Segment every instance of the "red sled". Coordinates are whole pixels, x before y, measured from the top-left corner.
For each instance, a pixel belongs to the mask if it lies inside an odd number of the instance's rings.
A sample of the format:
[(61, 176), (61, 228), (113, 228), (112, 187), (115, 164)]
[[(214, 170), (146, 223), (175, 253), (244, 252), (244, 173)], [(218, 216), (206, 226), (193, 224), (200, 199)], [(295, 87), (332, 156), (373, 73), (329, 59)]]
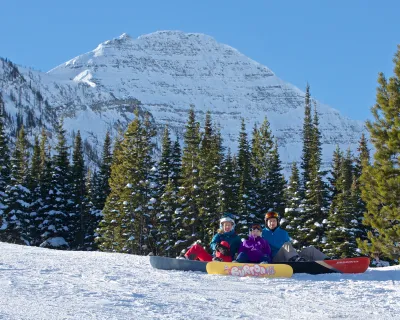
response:
[(351, 274), (364, 273), (368, 268), (371, 260), (367, 257), (357, 257), (355, 258), (348, 258), (333, 260), (308, 261), (306, 262), (287, 262), (281, 263), (289, 265), (293, 268), (294, 273), (322, 274), (329, 273), (340, 273)]

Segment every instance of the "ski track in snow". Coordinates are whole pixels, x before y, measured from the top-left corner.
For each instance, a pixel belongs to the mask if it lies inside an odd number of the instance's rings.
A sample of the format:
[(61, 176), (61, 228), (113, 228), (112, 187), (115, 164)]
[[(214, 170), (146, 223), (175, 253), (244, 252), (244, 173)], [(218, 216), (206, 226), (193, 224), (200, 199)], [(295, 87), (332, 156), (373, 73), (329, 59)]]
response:
[(46, 319), (239, 319), (398, 319), (400, 308), (400, 266), (372, 269), (368, 269), (366, 273), (357, 275), (328, 274), (315, 276), (306, 274), (295, 274), (291, 279), (268, 279), (227, 277), (194, 272), (167, 271), (152, 269), (148, 257), (96, 252), (80, 252), (60, 251), (0, 243), (0, 320)]

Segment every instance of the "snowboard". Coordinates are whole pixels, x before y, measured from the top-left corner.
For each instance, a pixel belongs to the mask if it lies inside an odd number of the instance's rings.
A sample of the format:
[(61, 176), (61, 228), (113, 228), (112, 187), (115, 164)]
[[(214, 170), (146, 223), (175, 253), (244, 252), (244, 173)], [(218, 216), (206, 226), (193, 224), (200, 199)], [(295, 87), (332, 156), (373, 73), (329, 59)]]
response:
[[(301, 262), (292, 262), (276, 263), (267, 265), (276, 266), (288, 265), (293, 268), (293, 273), (323, 274), (330, 273), (362, 273), (366, 271), (370, 263), (370, 259), (367, 257), (359, 257), (357, 258), (349, 258), (334, 260), (313, 261)], [(150, 256), (150, 263), (153, 268), (164, 270), (196, 271), (201, 272), (207, 272), (207, 264), (218, 264), (223, 265), (226, 263), (218, 262), (204, 262), (191, 260), (179, 259), (157, 256)]]
[(290, 278), (293, 273), (293, 269), (289, 265), (281, 264), (262, 264), (244, 263), (222, 262), (209, 262), (206, 266), (207, 273), (212, 274), (227, 275), (240, 277), (244, 277), (249, 276), (249, 277), (270, 278), (275, 278), (279, 277), (284, 278)]
[(348, 258), (333, 260), (310, 261), (304, 262), (283, 262), (282, 264), (290, 265), (293, 269), (294, 273), (323, 274), (330, 273), (340, 273), (349, 274), (364, 273), (368, 268), (371, 260), (367, 257), (357, 257), (355, 258)]
[(207, 262), (205, 262), (194, 260), (179, 259), (166, 257), (156, 256), (150, 256), (150, 263), (153, 268), (164, 270), (170, 270), (189, 271), (193, 271), (206, 272), (206, 266)]

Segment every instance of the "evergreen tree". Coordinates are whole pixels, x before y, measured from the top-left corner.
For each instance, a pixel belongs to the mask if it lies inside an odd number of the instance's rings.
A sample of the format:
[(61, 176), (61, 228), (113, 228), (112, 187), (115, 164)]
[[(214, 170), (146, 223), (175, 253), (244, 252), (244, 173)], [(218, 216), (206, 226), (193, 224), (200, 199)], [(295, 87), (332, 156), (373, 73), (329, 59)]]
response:
[(198, 239), (199, 235), (198, 233), (200, 221), (199, 216), (199, 212), (198, 197), (200, 193), (199, 182), (199, 169), (200, 161), (199, 157), (201, 137), (200, 132), (200, 126), (196, 119), (193, 106), (189, 111), (189, 116), (184, 135), (184, 146), (182, 158), (182, 172), (181, 170), (182, 183), (179, 194), (180, 207), (176, 209), (173, 219), (177, 233), (177, 240), (175, 244), (176, 251), (178, 252), (187, 248), (193, 241)]
[(86, 200), (87, 204), (85, 208), (87, 213), (87, 218), (85, 222), (84, 236), (84, 240), (83, 249), (90, 251), (97, 250), (97, 244), (95, 240), (98, 235), (97, 230), (102, 216), (101, 211), (96, 208), (94, 204), (95, 202), (94, 197), (96, 197), (95, 188), (93, 185), (97, 179), (97, 172), (95, 171), (92, 173), (89, 169), (86, 176), (85, 187), (87, 191), (87, 196)]
[(75, 137), (73, 152), (71, 173), (72, 175), (72, 195), (73, 207), (70, 214), (68, 242), (70, 243), (71, 248), (75, 248), (79, 250), (83, 249), (84, 245), (88, 221), (89, 221), (87, 206), (86, 173), (83, 155), (83, 148), (79, 129)]
[(109, 132), (107, 132), (105, 138), (103, 146), (102, 157), (99, 173), (93, 181), (95, 183), (93, 187), (94, 188), (95, 196), (93, 199), (93, 203), (96, 209), (101, 211), (104, 207), (107, 197), (110, 193), (109, 178), (110, 180), (111, 172), (112, 157), (111, 144), (112, 144), (111, 139)]
[(41, 133), (40, 146), (40, 153), (39, 176), (39, 190), (40, 196), (36, 196), (35, 191), (34, 194), (35, 199), (34, 206), (35, 210), (37, 213), (36, 217), (39, 224), (38, 227), (38, 232), (40, 232), (40, 236), (37, 240), (42, 243), (42, 241), (47, 239), (47, 226), (49, 221), (47, 219), (49, 214), (53, 212), (53, 204), (52, 199), (53, 191), (52, 186), (52, 182), (53, 162), (52, 164), (50, 145), (49, 147), (46, 131), (43, 129)]
[(357, 217), (358, 223), (357, 241), (362, 241), (367, 240), (367, 235), (368, 231), (372, 231), (372, 229), (363, 223), (364, 219), (364, 214), (367, 210), (365, 201), (362, 199), (361, 190), (361, 185), (362, 183), (361, 178), (363, 167), (370, 164), (370, 157), (369, 150), (366, 137), (363, 133), (356, 151), (358, 151), (358, 155), (355, 159), (353, 179), (352, 187), (351, 191), (353, 200), (355, 204), (354, 215)]
[(1, 92), (0, 93), (0, 240), (1, 238), (1, 231), (6, 228), (6, 224), (4, 219), (5, 211), (7, 208), (7, 200), (6, 187), (10, 182), (10, 151), (9, 151), (7, 135), (6, 135), (4, 127), (4, 118), (5, 110)]
[(161, 158), (158, 166), (159, 168), (159, 204), (157, 207), (158, 211), (156, 224), (158, 233), (155, 254), (164, 256), (175, 257), (178, 253), (174, 245), (177, 240), (177, 237), (173, 222), (173, 218), (175, 211), (179, 206), (178, 200), (180, 165), (180, 147), (178, 139), (173, 146), (172, 144), (168, 126), (166, 126), (163, 137)]
[[(332, 214), (337, 208), (337, 198), (338, 194), (342, 191), (341, 188), (341, 182), (342, 168), (344, 156), (339, 146), (337, 145), (334, 151), (332, 161), (330, 173), (330, 177), (327, 178), (328, 182), (329, 182), (328, 187), (328, 200), (330, 208), (328, 215), (332, 215)], [(323, 249), (329, 254), (331, 254), (330, 251), (332, 251), (332, 245), (328, 242), (326, 237), (323, 238), (322, 245)], [(328, 217), (327, 224), (327, 232), (329, 232), (329, 228), (333, 228), (334, 223), (330, 221)]]
[(52, 173), (51, 188), (49, 192), (50, 196), (48, 200), (48, 204), (44, 213), (47, 216), (43, 223), (43, 230), (42, 237), (44, 241), (41, 245), (43, 247), (57, 248), (62, 249), (69, 248), (70, 244), (67, 242), (69, 238), (69, 234), (72, 230), (69, 229), (71, 220), (70, 215), (73, 209), (71, 177), (71, 171), (69, 159), (69, 152), (66, 139), (66, 132), (63, 127), (63, 123), (61, 120), (56, 128), (57, 134), (57, 144), (55, 148), (55, 153), (53, 157), (53, 161), (54, 165)]
[(198, 197), (199, 211), (199, 217), (201, 222), (199, 226), (199, 237), (203, 243), (207, 244), (210, 243), (215, 232), (215, 225), (219, 218), (220, 214), (219, 210), (222, 199), (222, 196), (220, 192), (222, 180), (221, 166), (223, 158), (222, 139), (221, 134), (212, 126), (211, 113), (207, 111), (205, 122), (204, 131), (201, 142), (199, 156), (199, 183), (201, 192)]
[(358, 244), (365, 254), (380, 254), (389, 259), (397, 259), (400, 255), (400, 136), (400, 53), (400, 45), (394, 57), (394, 74), (388, 81), (382, 73), (379, 73), (376, 103), (372, 109), (374, 121), (367, 121), (367, 127), (370, 133), (371, 140), (376, 150), (372, 164), (363, 166), (361, 181), (362, 198), (366, 203), (367, 211), (365, 215), (364, 223), (373, 230), (368, 233), (368, 239)]
[(150, 114), (146, 113), (144, 119), (144, 162), (145, 166), (142, 168), (145, 179), (143, 186), (143, 193), (146, 202), (144, 207), (143, 216), (143, 221), (144, 225), (143, 232), (143, 238), (141, 246), (142, 248), (142, 253), (147, 254), (156, 250), (157, 232), (155, 226), (157, 222), (157, 206), (160, 201), (160, 196), (157, 191), (157, 172), (156, 163), (153, 159), (153, 156), (155, 145), (152, 141), (155, 136), (156, 136), (157, 132), (150, 120)]
[(30, 192), (28, 188), (29, 176), (29, 158), (28, 143), (23, 125), (20, 127), (11, 162), (11, 179), (10, 184), (6, 187), (7, 201), (6, 217), (5, 218), (7, 226), (4, 230), (4, 235), (2, 238), (9, 242), (29, 245), (31, 240), (30, 233), (32, 228), (31, 223), (32, 221), (30, 215)]
[(151, 218), (151, 206), (153, 199), (151, 190), (154, 182), (150, 178), (153, 166), (151, 155), (154, 146), (151, 140), (154, 135), (154, 131), (151, 127), (148, 118), (144, 121), (139, 118), (137, 109), (135, 112), (135, 118), (129, 125), (121, 141), (116, 144), (113, 157), (110, 182), (111, 192), (107, 199), (103, 212), (103, 218), (98, 229), (99, 235), (99, 248), (104, 251), (122, 252), (136, 254), (146, 254), (150, 251), (149, 242), (150, 227), (149, 222)]
[(340, 183), (339, 181), (341, 174), (342, 165), (343, 157), (343, 153), (340, 149), (338, 145), (333, 154), (332, 162), (331, 177), (328, 178), (329, 183), (330, 199), (330, 203), (334, 199), (339, 192), (339, 190), (337, 184)]
[[(266, 189), (265, 185), (266, 175), (265, 173), (268, 171), (267, 164), (267, 157), (265, 153), (265, 149), (262, 144), (260, 132), (261, 130), (258, 129), (257, 124), (254, 124), (252, 135), (251, 145), (250, 168), (250, 174), (252, 182), (252, 194), (250, 195), (252, 199), (254, 210), (251, 217), (254, 223), (258, 223), (262, 222), (262, 215), (265, 211)], [(271, 143), (272, 146), (272, 140)]]
[(34, 142), (33, 151), (31, 162), (29, 181), (29, 189), (32, 190), (37, 189), (35, 188), (39, 185), (40, 175), (40, 160), (41, 162), (40, 155), (41, 152), (40, 147), (40, 142), (38, 136), (35, 136)]
[(173, 181), (169, 180), (160, 198), (159, 213), (157, 217), (158, 218), (157, 225), (158, 231), (157, 240), (158, 238), (155, 254), (170, 257), (176, 257), (179, 253), (174, 245), (177, 240), (177, 236), (175, 228), (173, 226), (173, 218), (175, 210), (179, 207), (178, 198), (178, 191), (174, 188)]
[(180, 143), (178, 137), (177, 138), (173, 146), (172, 153), (171, 158), (172, 156), (172, 166), (170, 179), (172, 184), (173, 184), (174, 190), (178, 190), (180, 186), (181, 182), (181, 169), (182, 171), (181, 164), (181, 150)]
[(88, 250), (93, 250), (97, 249), (99, 243), (95, 241), (100, 239), (98, 231), (103, 216), (102, 211), (105, 205), (106, 200), (110, 193), (110, 187), (109, 182), (111, 175), (111, 166), (113, 161), (112, 148), (112, 143), (110, 134), (107, 130), (103, 146), (102, 159), (99, 167), (99, 171), (88, 172), (86, 180), (86, 189), (88, 193), (88, 224), (86, 229), (85, 242), (85, 248)]
[(23, 114), (19, 111), (16, 116), (16, 132), (19, 133), (21, 129), (21, 128), (23, 125)]
[(254, 203), (254, 210), (256, 216), (253, 222), (262, 223), (264, 220), (264, 214), (270, 209), (278, 210), (274, 206), (274, 199), (271, 198), (272, 193), (271, 186), (272, 181), (270, 181), (272, 170), (271, 165), (273, 164), (272, 155), (272, 151), (274, 146), (273, 137), (268, 120), (265, 118), (263, 123), (259, 129), (254, 125), (251, 152), (251, 165), (252, 189), (253, 191), (251, 196)]
[(293, 240), (293, 244), (296, 245), (298, 244), (298, 239), (301, 232), (300, 228), (302, 224), (301, 217), (302, 219), (301, 194), (301, 188), (300, 175), (299, 170), (296, 163), (294, 161), (291, 168), (291, 174), (288, 185), (286, 191), (286, 197), (287, 201), (286, 205), (284, 218), (282, 218), (280, 223), (283, 228), (287, 229), (290, 234), (290, 236)]
[(173, 167), (172, 165), (173, 161), (172, 156), (172, 143), (170, 138), (170, 134), (168, 125), (165, 125), (162, 141), (162, 145), (161, 156), (160, 160), (158, 164), (158, 183), (159, 193), (162, 194), (164, 193), (164, 190), (170, 179), (172, 173), (171, 171)]
[(277, 141), (275, 141), (273, 149), (270, 152), (268, 164), (269, 171), (268, 174), (268, 178), (265, 184), (268, 192), (267, 194), (267, 198), (271, 208), (278, 212), (283, 213), (285, 206), (285, 189), (286, 181), (282, 172), (282, 168), (280, 159), (279, 154)]
[(359, 248), (358, 242), (363, 241), (367, 239), (367, 234), (370, 229), (365, 226), (363, 222), (364, 222), (364, 214), (366, 211), (366, 207), (365, 203), (362, 199), (361, 195), (360, 182), (360, 178), (353, 175), (353, 181), (351, 187), (351, 196), (352, 210), (353, 220), (351, 221), (353, 228), (354, 236), (356, 247), (353, 253), (354, 256), (357, 256), (361, 254), (361, 250)]
[(363, 133), (360, 139), (358, 148), (357, 149), (358, 153), (358, 157), (356, 157), (355, 162), (355, 169), (354, 167), (356, 179), (360, 179), (362, 172), (363, 167), (370, 164), (370, 151), (368, 147), (368, 143), (364, 133)]
[[(166, 223), (173, 223), (168, 214), (170, 213), (167, 208), (167, 212), (162, 212), (166, 209), (161, 205), (164, 203), (163, 196), (165, 196), (165, 190), (170, 178), (172, 166), (172, 144), (168, 125), (165, 125), (163, 135), (161, 149), (161, 157), (157, 164), (157, 168), (156, 179), (157, 183), (156, 192), (156, 197), (159, 201), (155, 205), (156, 214), (155, 215), (153, 221), (155, 228), (153, 237), (155, 242), (153, 252), (157, 255), (161, 251), (164, 255), (169, 253), (170, 246), (169, 245), (169, 239), (166, 238), (166, 233), (172, 228), (172, 224), (168, 225)], [(168, 252), (165, 252), (164, 248), (168, 248)]]
[(28, 188), (30, 191), (30, 213), (31, 221), (30, 228), (29, 232), (31, 241), (31, 245), (39, 245), (41, 240), (40, 233), (40, 226), (43, 222), (43, 218), (39, 214), (39, 208), (42, 206), (40, 186), (41, 171), (40, 164), (41, 160), (40, 155), (41, 154), (39, 138), (35, 136), (32, 159), (31, 158), (30, 176), (29, 174)]
[(238, 198), (237, 196), (239, 188), (239, 177), (237, 165), (237, 160), (235, 156), (232, 156), (230, 150), (228, 150), (226, 157), (223, 159), (222, 170), (221, 191), (221, 197), (222, 197), (218, 211), (222, 213), (227, 212), (234, 213), (238, 211)]
[(99, 235), (94, 239), (100, 250), (105, 251), (118, 252), (125, 246), (121, 241), (125, 241), (122, 237), (124, 231), (122, 230), (127, 226), (121, 226), (122, 214), (120, 196), (128, 184), (122, 184), (127, 180), (124, 175), (126, 171), (123, 167), (124, 156), (122, 148), (123, 136), (116, 141), (113, 152), (113, 156), (111, 168), (111, 176), (109, 182), (111, 192), (107, 198), (102, 214), (103, 214), (102, 220), (100, 221), (99, 226), (96, 230)]
[(302, 177), (302, 189), (304, 193), (308, 188), (308, 184), (312, 178), (310, 176), (311, 172), (311, 158), (314, 152), (313, 147), (313, 137), (314, 133), (313, 130), (313, 126), (311, 112), (311, 104), (310, 87), (307, 83), (305, 99), (305, 110), (303, 124), (303, 145), (301, 161)]
[[(304, 133), (303, 150), (308, 149), (310, 153), (308, 163), (306, 164), (303, 156), (303, 160), (302, 167), (309, 171), (306, 175), (303, 171), (304, 194), (303, 209), (301, 220), (302, 224), (300, 228), (302, 232), (299, 235), (299, 243), (300, 247), (312, 245), (318, 246), (324, 242), (324, 223), (326, 222), (327, 214), (327, 193), (326, 186), (323, 180), (323, 175), (320, 170), (321, 164), (321, 155), (322, 157), (321, 147), (318, 115), (315, 107), (314, 117), (311, 126), (311, 137)], [(305, 124), (304, 126), (305, 130), (309, 127)], [(306, 115), (305, 122), (309, 121)], [(307, 147), (304, 145), (309, 144)]]
[(248, 233), (248, 224), (251, 223), (255, 216), (253, 213), (254, 208), (250, 196), (253, 194), (251, 172), (251, 155), (249, 143), (245, 123), (243, 118), (241, 124), (241, 129), (238, 140), (239, 140), (238, 153), (239, 190), (238, 195), (238, 220), (236, 226), (236, 231), (239, 236), (246, 236)]
[(321, 133), (319, 129), (319, 120), (316, 103), (315, 105), (314, 103), (314, 108), (312, 133), (312, 142), (311, 147), (312, 145), (311, 165), (314, 170), (317, 169), (319, 170), (321, 166), (322, 151), (321, 142)]
[(357, 247), (356, 238), (358, 235), (359, 222), (354, 212), (355, 206), (354, 198), (352, 194), (353, 174), (352, 156), (350, 150), (348, 150), (346, 156), (342, 158), (339, 178), (336, 183), (336, 188), (337, 192), (333, 199), (330, 209), (326, 235), (327, 241), (324, 252), (332, 258), (340, 258), (357, 256), (359, 255)]
[[(100, 204), (99, 206), (99, 200), (101, 196), (100, 194), (101, 192), (99, 172), (95, 169), (93, 171), (89, 168), (86, 175), (86, 189), (88, 193), (88, 205), (90, 209), (90, 214), (92, 214), (101, 215), (102, 211), (102, 208)], [(90, 187), (90, 189), (87, 188)]]

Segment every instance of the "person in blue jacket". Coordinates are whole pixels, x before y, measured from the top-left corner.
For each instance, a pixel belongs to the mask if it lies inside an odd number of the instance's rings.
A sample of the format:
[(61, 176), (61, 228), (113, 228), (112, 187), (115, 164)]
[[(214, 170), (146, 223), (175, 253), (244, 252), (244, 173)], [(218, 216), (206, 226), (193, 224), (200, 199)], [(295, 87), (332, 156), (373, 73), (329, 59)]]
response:
[(210, 244), (210, 247), (213, 252), (213, 255), (209, 254), (200, 244), (196, 243), (190, 247), (188, 251), (184, 254), (184, 258), (192, 260), (209, 261), (215, 260), (217, 261), (232, 262), (235, 258), (242, 240), (240, 238), (235, 232), (235, 223), (233, 219), (233, 215), (226, 213), (220, 220), (220, 228), (217, 233), (213, 238)]
[(233, 260), (238, 252), (241, 242), (241, 238), (236, 234), (235, 229), (235, 223), (231, 214), (225, 214), (220, 220), (220, 228), (217, 233), (213, 238), (211, 242), (210, 246), (213, 251), (219, 251), (224, 254), (221, 250), (221, 243), (224, 241), (228, 243), (230, 247), (229, 252)]
[(269, 244), (271, 248), (272, 262), (291, 262), (293, 261), (298, 262), (322, 260), (327, 259), (327, 256), (312, 246), (302, 249), (302, 251), (298, 253), (293, 247), (288, 232), (280, 228), (279, 223), (279, 214), (273, 211), (268, 211), (265, 216), (265, 227), (262, 232), (262, 236)]

